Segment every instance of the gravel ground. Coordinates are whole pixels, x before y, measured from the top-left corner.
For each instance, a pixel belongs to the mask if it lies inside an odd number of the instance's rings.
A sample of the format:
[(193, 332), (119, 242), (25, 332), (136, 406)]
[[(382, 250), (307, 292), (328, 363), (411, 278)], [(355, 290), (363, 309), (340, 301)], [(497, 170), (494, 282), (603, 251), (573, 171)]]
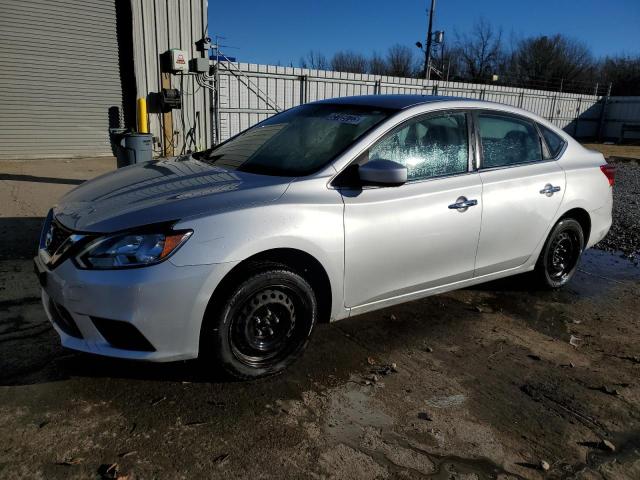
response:
[(609, 160), (616, 164), (617, 169), (614, 191), (613, 223), (611, 229), (605, 239), (597, 244), (596, 248), (612, 252), (621, 252), (636, 263), (640, 260), (640, 163), (636, 161), (622, 160), (612, 156)]

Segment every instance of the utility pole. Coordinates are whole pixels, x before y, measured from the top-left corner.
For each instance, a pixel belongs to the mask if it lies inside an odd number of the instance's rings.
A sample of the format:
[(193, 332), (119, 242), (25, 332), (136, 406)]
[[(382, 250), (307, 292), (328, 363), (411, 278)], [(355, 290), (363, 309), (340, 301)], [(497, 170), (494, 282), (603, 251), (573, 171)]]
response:
[(428, 29), (426, 41), (425, 58), (425, 77), (428, 81), (430, 79), (431, 61), (432, 30), (434, 10), (435, 8), (435, 0), (431, 0), (431, 5), (429, 13)]

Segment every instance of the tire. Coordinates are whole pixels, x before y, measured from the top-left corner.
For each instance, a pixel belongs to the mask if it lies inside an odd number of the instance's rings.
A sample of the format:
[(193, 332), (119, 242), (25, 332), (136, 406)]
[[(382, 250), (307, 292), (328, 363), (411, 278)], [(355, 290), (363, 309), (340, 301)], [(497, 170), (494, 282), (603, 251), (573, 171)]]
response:
[[(311, 286), (302, 276), (283, 265), (270, 263), (252, 266), (239, 284), (230, 287), (219, 306), (213, 305), (209, 318), (205, 318), (202, 335), (201, 348), (205, 362), (221, 366), (226, 373), (240, 380), (249, 380), (278, 374), (296, 360), (305, 349), (318, 317), (318, 309), (316, 296)], [(207, 369), (212, 365), (204, 365)]]
[(534, 271), (534, 276), (539, 286), (549, 289), (557, 289), (567, 284), (574, 275), (584, 248), (584, 234), (580, 223), (570, 217), (559, 221), (554, 227), (548, 237), (541, 252)]

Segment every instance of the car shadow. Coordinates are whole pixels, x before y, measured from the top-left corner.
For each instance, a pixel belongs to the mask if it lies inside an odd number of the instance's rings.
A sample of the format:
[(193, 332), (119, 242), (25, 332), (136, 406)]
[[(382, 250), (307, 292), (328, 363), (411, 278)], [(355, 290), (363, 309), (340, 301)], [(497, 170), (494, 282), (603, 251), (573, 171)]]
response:
[[(166, 383), (191, 383), (196, 384), (237, 383), (236, 380), (214, 365), (194, 360), (163, 363), (132, 361), (81, 353), (61, 348), (57, 334), (46, 318), (38, 298), (29, 299), (30, 305), (0, 301), (0, 316), (13, 318), (15, 326), (0, 331), (0, 340), (3, 346), (0, 356), (0, 363), (5, 364), (0, 374), (0, 385), (28, 385), (64, 381), (72, 378), (138, 380)], [(283, 383), (308, 384), (311, 378), (325, 378), (346, 379), (355, 371), (367, 367), (367, 360), (371, 355), (388, 354), (420, 342), (419, 338), (428, 337), (445, 323), (455, 330), (474, 316), (468, 312), (468, 305), (450, 298), (432, 297), (329, 324), (316, 325), (308, 350), (283, 374), (278, 376), (274, 385)], [(416, 309), (434, 312), (435, 316), (426, 323), (410, 311)], [(441, 310), (442, 301), (449, 305), (446, 311)]]
[(530, 272), (520, 274), (495, 280), (467, 287), (466, 290), (471, 290), (491, 292), (532, 292), (541, 291), (541, 289), (535, 285)]
[(31, 258), (36, 254), (40, 232), (44, 221), (44, 217), (6, 217), (0, 219), (0, 236), (3, 240), (0, 243), (0, 260), (11, 260)]
[(47, 177), (30, 175), (18, 174), (10, 174), (2, 173), (0, 176), (0, 181), (12, 181), (25, 182), (46, 183), (70, 185), (79, 185), (85, 182), (87, 179), (73, 179), (69, 178)]

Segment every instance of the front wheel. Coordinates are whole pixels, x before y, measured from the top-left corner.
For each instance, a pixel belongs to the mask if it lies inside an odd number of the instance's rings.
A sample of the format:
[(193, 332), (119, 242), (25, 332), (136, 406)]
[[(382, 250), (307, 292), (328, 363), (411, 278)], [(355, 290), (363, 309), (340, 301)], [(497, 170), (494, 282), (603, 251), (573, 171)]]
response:
[(577, 269), (578, 263), (584, 248), (584, 234), (580, 223), (573, 219), (568, 218), (559, 221), (552, 230), (546, 241), (535, 268), (535, 273), (539, 283), (544, 287), (556, 289), (561, 287), (570, 281)]
[(270, 265), (260, 270), (257, 269), (238, 285), (230, 289), (224, 304), (212, 310), (212, 317), (205, 320), (202, 345), (205, 361), (213, 361), (223, 367), (226, 372), (239, 379), (253, 379), (279, 373), (292, 363), (302, 352), (307, 344), (317, 318), (317, 302), (313, 289), (303, 277), (283, 266)]

